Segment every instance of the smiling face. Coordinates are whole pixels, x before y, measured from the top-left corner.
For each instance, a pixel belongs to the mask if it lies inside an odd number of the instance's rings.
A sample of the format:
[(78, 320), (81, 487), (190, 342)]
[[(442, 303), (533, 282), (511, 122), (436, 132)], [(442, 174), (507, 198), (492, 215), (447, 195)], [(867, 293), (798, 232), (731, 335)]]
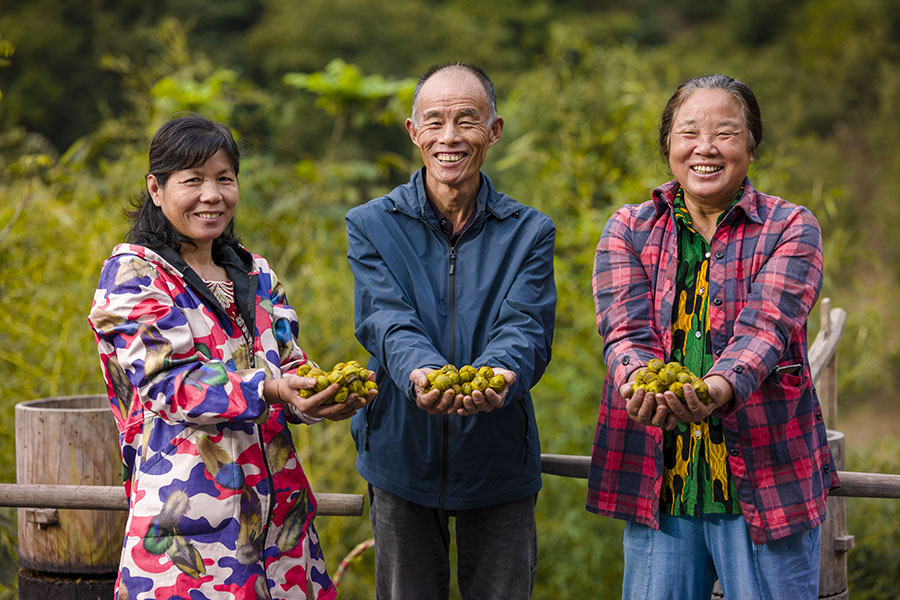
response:
[(484, 87), (474, 74), (462, 67), (449, 67), (434, 74), (421, 86), (417, 101), (415, 123), (407, 118), (406, 126), (412, 141), (420, 150), (426, 169), (426, 188), (433, 193), (450, 188), (457, 192), (477, 194), (480, 184), (480, 171), (488, 149), (500, 139), (503, 123), (499, 116), (491, 123), (491, 111)]
[(196, 167), (173, 172), (163, 186), (153, 174), (147, 175), (147, 185), (152, 201), (160, 208), (169, 222), (177, 231), (197, 244), (198, 250), (211, 251), (212, 242), (221, 235), (233, 218), (239, 195), (237, 177), (225, 151), (220, 149), (204, 163)]
[(713, 208), (723, 208), (731, 203), (740, 188), (753, 159), (750, 149), (750, 136), (741, 104), (726, 91), (719, 89), (700, 89), (691, 93), (676, 111), (673, 122), (669, 144), (669, 164), (673, 174), (684, 190), (686, 201), (701, 206)]

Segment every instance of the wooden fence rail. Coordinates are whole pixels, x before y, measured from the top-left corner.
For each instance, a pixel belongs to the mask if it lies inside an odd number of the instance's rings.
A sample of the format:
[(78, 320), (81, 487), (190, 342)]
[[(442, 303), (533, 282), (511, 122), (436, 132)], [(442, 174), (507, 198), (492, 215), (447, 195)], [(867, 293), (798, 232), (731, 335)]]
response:
[[(841, 487), (831, 491), (829, 495), (850, 497), (891, 498), (900, 498), (900, 475), (844, 471), (838, 471), (838, 476), (841, 482)], [(548, 454), (542, 454), (542, 472), (546, 474), (577, 478), (587, 478), (590, 466), (590, 456), (583, 456)]]
[[(128, 510), (124, 489), (118, 486), (93, 486), (26, 484), (0, 484), (0, 506), (27, 508), (53, 508), (107, 510)], [(832, 491), (830, 495), (847, 497), (900, 498), (900, 475), (846, 471), (838, 471), (842, 486)], [(590, 467), (590, 456), (542, 454), (541, 458), (542, 472), (551, 475), (587, 479)], [(318, 514), (322, 516), (361, 516), (363, 512), (363, 496), (358, 494), (317, 493)]]
[[(0, 506), (27, 508), (47, 508), (117, 510), (127, 511), (128, 507), (124, 490), (121, 486), (74, 485), (20, 484), (0, 484)], [(363, 496), (358, 494), (316, 493), (317, 514), (323, 516), (361, 516), (363, 509)]]

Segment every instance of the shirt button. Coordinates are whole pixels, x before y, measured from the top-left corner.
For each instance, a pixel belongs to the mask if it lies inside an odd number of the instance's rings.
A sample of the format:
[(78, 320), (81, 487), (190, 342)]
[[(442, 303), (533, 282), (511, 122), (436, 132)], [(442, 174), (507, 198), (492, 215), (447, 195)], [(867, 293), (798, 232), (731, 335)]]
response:
[(826, 464), (825, 466), (824, 464), (823, 471), (824, 473), (828, 473), (830, 470), (830, 466)]
[(622, 360), (622, 364), (624, 365), (628, 365), (630, 362), (630, 358), (626, 356)]
[(705, 258), (710, 258), (710, 253), (708, 250), (705, 254)]
[(694, 336), (699, 339), (700, 338), (702, 337), (702, 333), (698, 330), (699, 331), (695, 331)]
[(715, 351), (716, 356), (721, 356), (723, 349), (719, 349)]
[(715, 256), (716, 256), (717, 259), (722, 259), (724, 256), (724, 252), (720, 251), (718, 251)]
[(698, 294), (702, 294), (701, 295), (705, 293), (705, 289), (706, 288), (702, 287), (698, 289)]
[(695, 438), (699, 438), (698, 439), (702, 437), (702, 434), (700, 430), (695, 430), (693, 434)]
[(823, 417), (821, 412), (819, 411), (817, 411), (815, 415), (815, 417), (817, 421), (821, 421)]
[(736, 365), (738, 366), (733, 367), (733, 371), (736, 373), (742, 373), (743, 369), (741, 365)]
[(721, 305), (723, 302), (721, 298), (718, 297), (713, 300), (713, 304), (717, 306)]
[(736, 448), (733, 448), (729, 451), (731, 455), (736, 457), (740, 455), (740, 451)]

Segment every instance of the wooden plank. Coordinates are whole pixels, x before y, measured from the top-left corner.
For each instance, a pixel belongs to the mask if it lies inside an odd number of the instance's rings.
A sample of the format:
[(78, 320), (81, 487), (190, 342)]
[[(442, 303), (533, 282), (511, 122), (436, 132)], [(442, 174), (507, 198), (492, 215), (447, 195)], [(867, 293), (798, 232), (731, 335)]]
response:
[(813, 382), (817, 384), (822, 371), (835, 354), (846, 323), (847, 314), (845, 310), (840, 308), (832, 308), (829, 313), (828, 329), (822, 327), (811, 345), (810, 344), (808, 355), (810, 367), (810, 375)]
[[(0, 484), (0, 506), (6, 506), (36, 508), (57, 508), (111, 510), (128, 511), (124, 489), (120, 486), (87, 486), (65, 485), (15, 484)], [(317, 516), (361, 516), (363, 509), (363, 496), (359, 494), (315, 493), (318, 506)]]
[(835, 496), (881, 498), (900, 498), (900, 475), (862, 472), (838, 471), (838, 475), (841, 482), (841, 487), (831, 491), (830, 494)]
[[(849, 497), (891, 498), (900, 498), (900, 475), (890, 474), (838, 471), (838, 475), (841, 481), (841, 487), (831, 491), (830, 495)], [(546, 474), (587, 479), (590, 467), (590, 456), (585, 456), (542, 454), (541, 460), (542, 472)]]

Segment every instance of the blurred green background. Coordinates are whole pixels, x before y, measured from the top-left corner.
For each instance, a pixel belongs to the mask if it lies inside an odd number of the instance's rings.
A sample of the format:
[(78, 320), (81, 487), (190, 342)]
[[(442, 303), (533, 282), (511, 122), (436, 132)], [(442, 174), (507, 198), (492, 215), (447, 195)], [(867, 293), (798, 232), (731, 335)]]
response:
[[(591, 297), (591, 269), (595, 245), (610, 213), (623, 203), (641, 202), (670, 175), (654, 147), (658, 115), (675, 86), (688, 77), (721, 72), (748, 82), (760, 100), (766, 131), (750, 175), (758, 189), (812, 208), (823, 227), (827, 276), (822, 294), (848, 311), (848, 324), (839, 350), (840, 428), (847, 435), (848, 470), (900, 473), (900, 408), (896, 399), (900, 327), (895, 315), (900, 272), (897, 191), (900, 180), (900, 4), (895, 0), (725, 0), (414, 1), (308, 0), (137, 1), (4, 0), (0, 18), (0, 457), (0, 482), (15, 481), (14, 405), (24, 400), (104, 391), (86, 315), (102, 262), (127, 229), (121, 212), (142, 187), (149, 136), (177, 111), (193, 110), (230, 125), (244, 150), (237, 227), (246, 246), (267, 257), (287, 284), (290, 301), (301, 317), (301, 345), (320, 364), (367, 357), (353, 336), (352, 282), (342, 219), (347, 210), (404, 182), (420, 162), (403, 128), (415, 76), (435, 62), (460, 59), (480, 64), (494, 78), (507, 128), (484, 167), (499, 189), (553, 217), (558, 229), (555, 263), (559, 302), (553, 361), (534, 393), (544, 452), (589, 455), (604, 370)], [(622, 524), (584, 511), (585, 481), (546, 476), (538, 505), (540, 559), (534, 598), (619, 598)], [(856, 600), (897, 598), (900, 560), (900, 501), (847, 499), (848, 530), (857, 540), (849, 555), (850, 593)], [(297, 429), (295, 433), (309, 477), (318, 491), (365, 493), (353, 465), (355, 454), (346, 422)], [(331, 573), (354, 546), (372, 535), (367, 518), (321, 518), (318, 526)], [(15, 596), (15, 509), (0, 509), (0, 598)], [(340, 598), (374, 598), (372, 551), (351, 565), (340, 586)], [(818, 327), (818, 308), (810, 321), (810, 340)]]

